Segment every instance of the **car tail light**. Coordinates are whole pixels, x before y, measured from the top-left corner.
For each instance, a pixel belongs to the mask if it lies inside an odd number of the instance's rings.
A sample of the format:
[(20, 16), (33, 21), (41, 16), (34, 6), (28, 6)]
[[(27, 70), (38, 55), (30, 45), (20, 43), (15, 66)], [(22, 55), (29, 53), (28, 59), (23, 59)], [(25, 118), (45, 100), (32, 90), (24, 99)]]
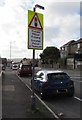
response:
[(74, 85), (74, 82), (72, 81), (70, 81), (69, 85), (72, 86)]
[(30, 69), (32, 70), (32, 66)]
[(21, 70), (21, 68), (18, 69)]

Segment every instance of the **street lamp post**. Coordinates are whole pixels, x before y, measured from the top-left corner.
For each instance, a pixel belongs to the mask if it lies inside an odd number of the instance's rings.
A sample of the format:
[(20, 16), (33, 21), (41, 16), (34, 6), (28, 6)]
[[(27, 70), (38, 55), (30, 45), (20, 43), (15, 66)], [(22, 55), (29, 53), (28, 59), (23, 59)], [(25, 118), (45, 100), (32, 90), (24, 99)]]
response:
[(10, 62), (11, 60), (11, 40), (10, 42)]
[[(32, 97), (31, 95), (32, 102), (31, 107), (33, 111), (36, 107), (35, 105), (35, 101), (34, 88), (34, 81), (35, 69), (35, 49), (33, 49), (33, 65), (32, 78)], [(34, 13), (36, 10), (36, 8), (39, 8), (44, 10), (44, 7), (40, 5), (36, 4), (34, 8), (33, 9)]]
[(13, 43), (16, 41), (10, 41), (10, 62), (12, 59), (12, 51)]

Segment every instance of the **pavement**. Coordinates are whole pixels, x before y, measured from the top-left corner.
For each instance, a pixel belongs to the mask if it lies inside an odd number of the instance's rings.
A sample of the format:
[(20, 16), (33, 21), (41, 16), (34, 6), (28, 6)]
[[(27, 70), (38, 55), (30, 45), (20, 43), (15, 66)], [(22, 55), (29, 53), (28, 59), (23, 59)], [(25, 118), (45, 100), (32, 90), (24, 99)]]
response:
[(20, 118), (18, 119), (22, 118), (24, 119), (29, 118), (33, 118), (37, 119), (35, 118), (41, 119), (46, 118), (50, 119), (48, 118), (54, 118), (54, 120), (56, 119), (46, 107), (36, 98), (35, 101), (36, 99), (35, 105), (35, 109), (32, 108), (32, 97), (31, 99), (32, 92), (25, 86), (26, 85), (22, 83), (15, 74), (12, 74), (12, 72), (8, 73), (9, 72), (5, 73), (7, 72), (3, 73), (2, 80), (3, 78), (3, 88), (2, 88), (3, 90), (2, 95), (3, 93), (2, 104), (2, 118), (3, 120), (7, 118), (7, 119), (18, 118), (16, 119)]

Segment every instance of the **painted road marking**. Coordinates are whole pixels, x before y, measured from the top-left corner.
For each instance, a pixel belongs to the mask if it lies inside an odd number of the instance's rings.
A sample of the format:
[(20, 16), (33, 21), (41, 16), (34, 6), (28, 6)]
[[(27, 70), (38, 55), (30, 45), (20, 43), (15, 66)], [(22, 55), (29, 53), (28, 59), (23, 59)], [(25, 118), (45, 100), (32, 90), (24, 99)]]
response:
[(79, 97), (74, 96), (74, 98), (82, 102), (82, 99), (78, 98)]
[(2, 90), (2, 85), (0, 83), (0, 93)]
[[(61, 120), (50, 108), (46, 105), (44, 101), (41, 100), (39, 96), (35, 93), (34, 92), (35, 95), (39, 100), (48, 110), (56, 119)], [(32, 92), (32, 89), (27, 85), (29, 84), (27, 84), (17, 75), (20, 80), (26, 85), (31, 92)]]
[(71, 79), (75, 82), (77, 82), (81, 83), (82, 81), (75, 80)]
[(76, 82), (82, 82), (82, 77), (70, 77), (71, 79), (72, 80)]
[(2, 75), (2, 70), (0, 73), (0, 78)]
[(69, 76), (72, 78), (82, 78), (82, 76)]

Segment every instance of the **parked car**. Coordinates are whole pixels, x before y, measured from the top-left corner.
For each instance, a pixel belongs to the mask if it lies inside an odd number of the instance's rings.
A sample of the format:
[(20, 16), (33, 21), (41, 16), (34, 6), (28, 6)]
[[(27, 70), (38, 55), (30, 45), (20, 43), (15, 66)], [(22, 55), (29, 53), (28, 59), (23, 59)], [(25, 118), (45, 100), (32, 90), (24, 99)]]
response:
[[(59, 93), (62, 94), (60, 93), (65, 93), (69, 95), (69, 96), (73, 96), (74, 94), (74, 83), (67, 74), (68, 73), (66, 73), (62, 71), (54, 70), (56, 71), (52, 70), (42, 70), (38, 72), (37, 72), (34, 78), (34, 90), (38, 91), (39, 92), (42, 99), (49, 95), (54, 95)], [(31, 81), (31, 87), (32, 85), (32, 79)]]
[(31, 75), (32, 77), (32, 66), (30, 65), (24, 64), (20, 64), (20, 66), (18, 70), (17, 71), (18, 75), (20, 76)]
[(2, 70), (5, 70), (6, 68), (6, 67), (3, 63), (2, 65)]

